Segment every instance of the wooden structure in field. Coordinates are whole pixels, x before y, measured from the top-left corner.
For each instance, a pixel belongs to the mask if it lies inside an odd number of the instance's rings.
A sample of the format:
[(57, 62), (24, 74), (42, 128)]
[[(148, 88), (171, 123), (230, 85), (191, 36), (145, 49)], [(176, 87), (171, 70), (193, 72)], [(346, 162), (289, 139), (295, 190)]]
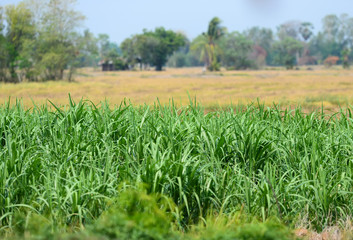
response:
[(108, 61), (101, 63), (102, 69), (102, 71), (113, 71), (115, 70), (114, 65), (112, 61)]

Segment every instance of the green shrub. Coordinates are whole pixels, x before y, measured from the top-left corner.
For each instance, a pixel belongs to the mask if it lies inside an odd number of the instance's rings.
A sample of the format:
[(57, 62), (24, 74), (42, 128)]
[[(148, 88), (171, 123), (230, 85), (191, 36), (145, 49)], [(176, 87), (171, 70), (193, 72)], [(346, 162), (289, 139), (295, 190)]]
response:
[(110, 239), (149, 239), (153, 240), (162, 239), (176, 239), (172, 229), (172, 220), (171, 213), (173, 206), (172, 202), (164, 196), (148, 195), (144, 191), (129, 190), (128, 191), (122, 192), (120, 196), (111, 203), (107, 211), (103, 213), (100, 217), (89, 229), (92, 234), (95, 235), (107, 237)]
[(188, 239), (207, 240), (259, 240), (257, 239), (266, 240), (287, 240), (294, 239), (294, 234), (286, 227), (280, 224), (278, 220), (269, 220), (265, 222), (259, 222), (255, 220), (251, 221), (243, 215), (236, 214), (232, 217), (228, 217), (224, 215), (221, 215), (215, 218), (207, 218), (205, 225), (200, 226), (191, 231), (187, 237)]

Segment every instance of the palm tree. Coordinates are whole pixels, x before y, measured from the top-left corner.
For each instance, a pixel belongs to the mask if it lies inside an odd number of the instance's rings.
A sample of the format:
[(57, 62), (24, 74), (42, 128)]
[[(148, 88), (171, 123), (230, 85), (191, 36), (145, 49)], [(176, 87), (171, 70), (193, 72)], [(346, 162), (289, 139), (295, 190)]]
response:
[(205, 62), (205, 67), (207, 67), (207, 69), (210, 65), (210, 59), (212, 58), (211, 54), (211, 50), (206, 37), (204, 36), (206, 35), (200, 35), (194, 39), (190, 47), (192, 51), (196, 53), (197, 56), (199, 56), (200, 60)]
[(192, 50), (199, 52), (200, 56), (200, 59), (205, 61), (205, 64), (208, 70), (212, 71), (216, 71), (220, 69), (220, 65), (216, 56), (220, 54), (220, 49), (217, 43), (220, 38), (226, 33), (226, 29), (220, 25), (222, 21), (218, 17), (214, 17), (209, 24), (207, 33), (204, 33), (196, 38), (193, 43), (191, 47)]
[(300, 33), (305, 42), (307, 42), (312, 35), (313, 33), (314, 25), (313, 27), (312, 23), (308, 22), (305, 22), (301, 23), (301, 25), (299, 29), (299, 33)]

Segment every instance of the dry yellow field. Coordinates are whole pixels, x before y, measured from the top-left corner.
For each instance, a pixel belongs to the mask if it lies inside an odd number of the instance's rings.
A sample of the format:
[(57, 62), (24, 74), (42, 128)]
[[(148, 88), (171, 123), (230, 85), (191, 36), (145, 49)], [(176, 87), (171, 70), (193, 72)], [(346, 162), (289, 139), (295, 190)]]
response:
[(32, 101), (38, 104), (46, 103), (48, 99), (59, 105), (67, 104), (69, 92), (75, 100), (88, 99), (96, 103), (107, 99), (111, 105), (118, 104), (125, 98), (135, 104), (153, 104), (158, 99), (163, 104), (168, 103), (172, 98), (177, 105), (189, 103), (189, 94), (193, 99), (196, 95), (197, 102), (209, 109), (247, 103), (259, 100), (267, 105), (279, 103), (283, 106), (295, 106), (299, 104), (308, 109), (317, 108), (323, 106), (327, 109), (336, 109), (340, 106), (345, 107), (353, 102), (353, 70), (333, 69), (322, 69), (318, 67), (313, 70), (294, 70), (290, 71), (282, 70), (236, 71), (224, 71), (213, 73), (202, 73), (202, 68), (167, 69), (161, 72), (149, 71), (106, 72), (90, 69), (79, 69), (75, 82), (71, 83), (65, 81), (38, 83), (0, 84), (0, 102), (5, 103), (11, 95), (12, 102), (17, 98), (23, 99), (24, 105), (32, 107)]

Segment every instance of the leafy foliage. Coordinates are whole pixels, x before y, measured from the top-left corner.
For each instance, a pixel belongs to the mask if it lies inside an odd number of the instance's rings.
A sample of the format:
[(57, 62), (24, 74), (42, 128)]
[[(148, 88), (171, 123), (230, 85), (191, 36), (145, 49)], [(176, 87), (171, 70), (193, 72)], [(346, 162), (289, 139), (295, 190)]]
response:
[(183, 35), (174, 32), (170, 30), (166, 30), (162, 27), (156, 28), (154, 32), (145, 30), (143, 34), (133, 36), (131, 39), (127, 39), (121, 44), (121, 48), (125, 57), (130, 65), (134, 65), (136, 62), (140, 63), (142, 69), (142, 64), (147, 65), (155, 66), (157, 71), (161, 71), (163, 66), (165, 65), (167, 61), (169, 56), (175, 51), (185, 44), (185, 38)]
[[(7, 30), (7, 44), (6, 48), (8, 53), (7, 58), (10, 75), (10, 79), (5, 79), (6, 81), (15, 82), (20, 82), (21, 80), (20, 76), (18, 76), (15, 69), (19, 66), (29, 65), (28, 59), (24, 58), (23, 54), (21, 54), (25, 47), (27, 42), (33, 40), (35, 32), (34, 33), (35, 28), (34, 27), (33, 16), (29, 9), (27, 9), (24, 3), (21, 3), (16, 6), (12, 5), (7, 6), (5, 13), (6, 13), (6, 21), (8, 25)], [(25, 64), (24, 61), (28, 61)]]
[(222, 21), (218, 17), (214, 17), (209, 23), (207, 32), (197, 37), (193, 42), (191, 48), (194, 51), (200, 52), (200, 60), (204, 60), (207, 68), (211, 71), (219, 71), (220, 69), (219, 57), (221, 53), (219, 46), (219, 41), (226, 32), (226, 28), (220, 25)]
[(294, 234), (277, 220), (273, 219), (261, 222), (238, 213), (231, 216), (227, 216), (223, 214), (216, 217), (209, 215), (202, 223), (193, 226), (189, 229), (180, 229), (175, 221), (175, 205), (170, 199), (163, 195), (157, 195), (153, 194), (147, 195), (143, 189), (138, 186), (135, 190), (129, 186), (125, 186), (121, 191), (119, 197), (111, 201), (107, 210), (96, 220), (86, 225), (85, 228), (75, 233), (71, 233), (59, 232), (57, 226), (53, 228), (53, 223), (49, 221), (44, 217), (35, 213), (31, 214), (26, 217), (18, 213), (15, 217), (17, 224), (14, 229), (16, 234), (11, 239), (99, 239), (183, 239), (187, 240), (216, 239), (238, 239), (249, 240), (254, 239), (285, 240), (294, 239)]
[(314, 27), (313, 26), (310, 22), (303, 22), (305, 23), (301, 23), (301, 25), (299, 29), (299, 31), (301, 35), (304, 40), (304, 41), (308, 41), (313, 34), (313, 32), (312, 32)]
[(273, 47), (275, 52), (274, 55), (274, 59), (276, 63), (281, 65), (285, 65), (287, 69), (292, 69), (296, 62), (296, 56), (295, 58), (296, 53), (297, 53), (302, 50), (303, 46), (300, 42), (292, 38), (287, 37), (283, 40), (279, 42), (276, 42)]
[(5, 9), (5, 19), (7, 24), (6, 33), (6, 56), (5, 61), (10, 75), (2, 74), (4, 82), (20, 82), (26, 80), (32, 81), (47, 80), (55, 80), (64, 78), (64, 70), (68, 69), (67, 79), (71, 80), (73, 70), (76, 65), (76, 60), (78, 49), (76, 43), (76, 29), (83, 17), (82, 15), (72, 9), (73, 0), (59, 0), (51, 1), (44, 0), (40, 1), (33, 1), (21, 2), (17, 5), (8, 5)]
[(172, 223), (171, 212), (175, 210), (172, 201), (162, 196), (148, 195), (142, 191), (132, 190), (128, 190), (121, 193), (119, 197), (111, 203), (108, 209), (91, 228), (92, 233), (98, 235), (107, 236), (114, 239), (173, 239)]
[(236, 32), (228, 34), (224, 37), (222, 43), (222, 47), (224, 54), (222, 55), (222, 59), (223, 65), (229, 68), (238, 70), (243, 69), (251, 68), (254, 66), (254, 62), (250, 60), (250, 54), (252, 50), (253, 43), (244, 36)]

